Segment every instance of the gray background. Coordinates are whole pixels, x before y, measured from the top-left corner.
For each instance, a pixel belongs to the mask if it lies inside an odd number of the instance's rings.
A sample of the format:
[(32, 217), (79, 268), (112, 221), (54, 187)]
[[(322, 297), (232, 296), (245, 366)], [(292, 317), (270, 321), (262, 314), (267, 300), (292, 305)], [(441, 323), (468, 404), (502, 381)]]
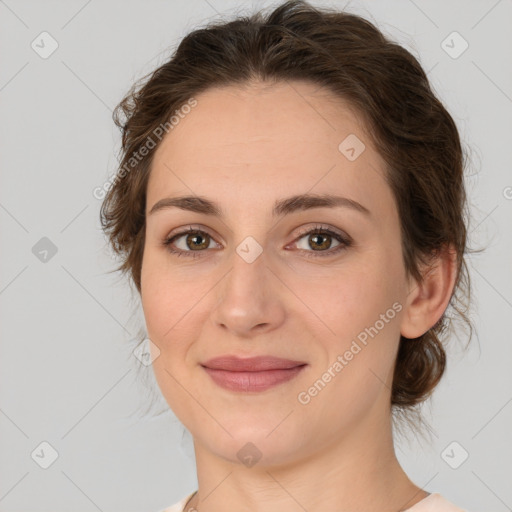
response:
[[(155, 1), (38, 1), (0, 0), (0, 145), (1, 170), (0, 207), (2, 250), (0, 273), (1, 340), (0, 373), (0, 511), (156, 511), (195, 489), (196, 479), (190, 436), (171, 413), (141, 416), (136, 412), (149, 401), (152, 367), (142, 368), (131, 352), (143, 319), (137, 297), (131, 298), (130, 286), (108, 271), (115, 266), (99, 227), (99, 202), (91, 192), (114, 172), (120, 140), (110, 114), (134, 80), (158, 66), (187, 32), (216, 17), (228, 18), (235, 11), (270, 6), (276, 2), (237, 2), (225, 0)], [(512, 214), (512, 68), (512, 1), (478, 1), (352, 1), (346, 9), (364, 15), (419, 57), (435, 89), (456, 120), (473, 160), (467, 180), (473, 216), (469, 239), (474, 247), (487, 246), (486, 252), (469, 258), (474, 297), (471, 317), (477, 327), (469, 348), (464, 352), (465, 332), (450, 342), (448, 372), (424, 412), (433, 429), (432, 442), (412, 438), (396, 445), (400, 462), (415, 483), (472, 511), (512, 510), (512, 428), (512, 346), (508, 321), (512, 317), (511, 224)], [(445, 52), (441, 42), (456, 30), (470, 46), (457, 59)], [(58, 49), (46, 59), (31, 48), (45, 30), (58, 42)], [(59, 454), (53, 465), (44, 470), (31, 455), (35, 449), (42, 459), (51, 453), (39, 444), (46, 440)], [(456, 470), (448, 464), (445, 448), (456, 441), (449, 450), (452, 465), (467, 451), (469, 456)], [(41, 260), (45, 236), (58, 251)], [(342, 8), (346, 2), (314, 2)], [(452, 52), (461, 49), (461, 40), (454, 40)]]

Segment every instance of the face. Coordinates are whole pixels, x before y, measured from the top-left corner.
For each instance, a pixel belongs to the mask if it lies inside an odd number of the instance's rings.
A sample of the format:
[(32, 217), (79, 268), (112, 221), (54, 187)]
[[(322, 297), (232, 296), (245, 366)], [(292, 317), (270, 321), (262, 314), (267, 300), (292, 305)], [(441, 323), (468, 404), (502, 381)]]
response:
[[(149, 337), (160, 352), (152, 364), (158, 384), (171, 409), (193, 435), (197, 446), (230, 461), (240, 461), (239, 449), (253, 443), (265, 463), (279, 463), (310, 455), (349, 436), (378, 416), (377, 429), (388, 417), (392, 372), (398, 346), (403, 305), (409, 290), (402, 259), (399, 218), (392, 193), (384, 178), (384, 165), (356, 114), (343, 101), (307, 82), (264, 86), (214, 88), (196, 97), (197, 103), (166, 136), (156, 152), (147, 189), (146, 234), (141, 280), (141, 297)], [(251, 357), (268, 356), (292, 361), (293, 368), (262, 371), (232, 371), (205, 368), (205, 362), (221, 356)], [(346, 198), (328, 206), (317, 199), (326, 195)], [(167, 199), (192, 196), (191, 200), (172, 206)], [(317, 201), (301, 199), (285, 202), (290, 197), (313, 194)], [(197, 205), (198, 197), (215, 204), (218, 211), (215, 215), (212, 206)]]

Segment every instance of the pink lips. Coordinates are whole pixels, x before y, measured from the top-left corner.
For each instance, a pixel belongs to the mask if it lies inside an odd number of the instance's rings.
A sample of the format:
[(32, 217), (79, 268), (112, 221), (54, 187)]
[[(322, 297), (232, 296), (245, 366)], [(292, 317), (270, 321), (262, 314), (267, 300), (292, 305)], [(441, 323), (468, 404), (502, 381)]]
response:
[(290, 380), (300, 373), (307, 364), (303, 362), (266, 356), (261, 356), (249, 358), (240, 358), (233, 356), (222, 356), (209, 360), (202, 365), (207, 373), (208, 373), (215, 383), (224, 388), (233, 391), (263, 391), (272, 387)]

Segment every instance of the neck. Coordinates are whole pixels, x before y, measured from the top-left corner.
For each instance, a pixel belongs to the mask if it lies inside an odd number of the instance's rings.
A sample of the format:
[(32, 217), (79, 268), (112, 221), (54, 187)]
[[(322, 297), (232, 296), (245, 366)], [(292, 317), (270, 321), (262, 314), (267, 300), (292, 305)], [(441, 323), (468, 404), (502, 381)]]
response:
[(185, 512), (220, 512), (236, 510), (244, 510), (250, 512), (279, 512), (295, 510), (306, 510), (312, 512), (321, 510), (394, 512), (406, 510), (429, 495), (411, 482), (401, 467), (395, 455), (389, 410), (378, 413), (369, 415), (348, 433), (337, 435), (329, 442), (320, 447), (311, 455), (294, 459), (293, 463), (246, 467), (239, 463), (220, 457), (195, 440), (198, 491), (185, 508)]

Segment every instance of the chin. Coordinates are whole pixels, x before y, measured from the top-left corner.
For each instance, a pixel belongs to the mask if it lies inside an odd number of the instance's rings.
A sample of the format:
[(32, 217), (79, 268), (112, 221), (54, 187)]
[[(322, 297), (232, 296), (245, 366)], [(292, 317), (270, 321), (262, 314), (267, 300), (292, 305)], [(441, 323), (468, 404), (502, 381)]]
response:
[(269, 424), (258, 422), (256, 418), (252, 419), (248, 418), (247, 421), (232, 424), (228, 426), (223, 424), (230, 436), (222, 429), (217, 429), (217, 435), (213, 436), (211, 430), (199, 433), (199, 442), (205, 446), (208, 451), (227, 461), (242, 467), (253, 468), (271, 468), (291, 463), (299, 457), (298, 449), (304, 441), (304, 433), (297, 432), (295, 436), (289, 429), (292, 425), (288, 425), (288, 429), (276, 427), (280, 422)]

